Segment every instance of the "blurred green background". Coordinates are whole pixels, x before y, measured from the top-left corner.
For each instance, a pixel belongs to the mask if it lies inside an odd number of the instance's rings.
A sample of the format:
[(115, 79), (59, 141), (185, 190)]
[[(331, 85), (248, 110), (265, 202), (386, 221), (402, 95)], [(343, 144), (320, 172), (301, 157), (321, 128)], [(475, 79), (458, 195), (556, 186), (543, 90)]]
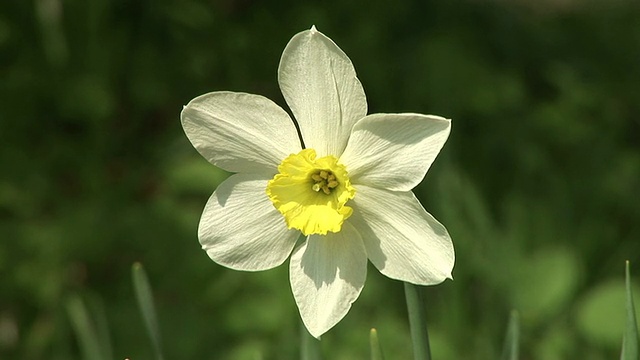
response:
[[(631, 1), (383, 1), (351, 2), (338, 0), (265, 2), (248, 0), (2, 0), (0, 8), (0, 359), (82, 359), (78, 334), (93, 330), (105, 345), (104, 353), (116, 359), (149, 359), (154, 356), (133, 293), (130, 272), (133, 261), (143, 262), (153, 287), (167, 359), (298, 359), (300, 323), (289, 285), (286, 265), (263, 273), (234, 272), (213, 263), (200, 248), (196, 234), (199, 216), (209, 195), (226, 175), (202, 159), (185, 138), (178, 118), (183, 105), (197, 95), (218, 89), (258, 93), (285, 105), (277, 85), (276, 72), (282, 50), (293, 35), (315, 24), (350, 56), (367, 93), (370, 112), (412, 112), (436, 114), (454, 119), (451, 137), (417, 193), (428, 210), (449, 228), (456, 248), (455, 280), (428, 289), (428, 316), (435, 359), (495, 359), (500, 353), (510, 309), (519, 309), (522, 318), (522, 359), (618, 359), (624, 322), (623, 260), (631, 260), (632, 272), (640, 280), (640, 5)], [(402, 283), (383, 277), (371, 266), (365, 289), (345, 319), (322, 338), (322, 348), (327, 359), (364, 359), (368, 354), (368, 331), (375, 326), (388, 359), (409, 359), (411, 351)], [(91, 329), (77, 328), (86, 309)]]

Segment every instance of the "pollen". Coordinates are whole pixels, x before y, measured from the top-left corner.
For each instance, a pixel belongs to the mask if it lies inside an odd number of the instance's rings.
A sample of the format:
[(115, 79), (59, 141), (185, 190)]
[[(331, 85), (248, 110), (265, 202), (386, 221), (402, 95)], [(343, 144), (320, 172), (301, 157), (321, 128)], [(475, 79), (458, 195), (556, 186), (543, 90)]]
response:
[(339, 232), (345, 219), (351, 215), (352, 209), (344, 204), (354, 197), (356, 191), (350, 183), (346, 168), (333, 156), (327, 156), (317, 159), (315, 149), (305, 149), (297, 154), (293, 154), (284, 159), (278, 167), (279, 172), (268, 182), (266, 193), (276, 208), (283, 216), (288, 227), (300, 230), (304, 235), (317, 234), (327, 234), (327, 232)]

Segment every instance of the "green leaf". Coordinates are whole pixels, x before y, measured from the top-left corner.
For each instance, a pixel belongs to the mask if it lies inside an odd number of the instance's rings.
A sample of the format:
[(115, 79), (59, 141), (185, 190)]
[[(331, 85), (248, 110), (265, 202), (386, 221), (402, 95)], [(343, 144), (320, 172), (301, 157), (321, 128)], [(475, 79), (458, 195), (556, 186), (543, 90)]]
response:
[(623, 338), (623, 343), (621, 355), (621, 360), (638, 360), (638, 331), (635, 310), (633, 299), (630, 276), (629, 261), (626, 261), (625, 272), (626, 298), (626, 326)]
[(373, 327), (370, 332), (370, 340), (371, 356), (371, 360), (384, 360), (384, 358), (377, 334), (377, 330)]
[(107, 360), (111, 358), (111, 353), (110, 344), (102, 342), (108, 339), (102, 336), (100, 328), (96, 328), (97, 324), (91, 320), (88, 309), (82, 299), (78, 295), (74, 295), (67, 300), (66, 304), (67, 312), (78, 341), (83, 358), (87, 360)]
[(410, 327), (415, 360), (430, 360), (431, 356), (430, 349), (426, 318), (426, 314), (424, 306), (424, 301), (423, 288), (417, 285), (410, 284), (405, 282), (404, 284)]
[(141, 312), (146, 329), (151, 340), (157, 360), (161, 360), (164, 358), (162, 354), (160, 334), (156, 314), (151, 288), (144, 269), (140, 263), (134, 263), (132, 267), (132, 277), (134, 289), (138, 303), (139, 308)]
[(517, 311), (512, 311), (510, 317), (508, 326), (502, 355), (500, 360), (517, 360), (519, 353), (519, 316)]

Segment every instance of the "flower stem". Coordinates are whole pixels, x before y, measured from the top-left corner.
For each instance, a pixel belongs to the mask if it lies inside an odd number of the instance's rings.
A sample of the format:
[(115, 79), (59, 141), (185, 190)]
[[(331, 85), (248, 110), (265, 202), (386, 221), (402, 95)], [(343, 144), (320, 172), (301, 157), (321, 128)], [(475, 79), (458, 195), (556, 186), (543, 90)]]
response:
[(301, 324), (300, 336), (301, 344), (301, 360), (322, 360), (321, 352), (320, 347), (320, 341), (309, 334), (305, 326)]
[(424, 296), (422, 287), (408, 283), (404, 283), (405, 294), (407, 305), (414, 355), (414, 360), (430, 360), (431, 358), (425, 310), (424, 305)]

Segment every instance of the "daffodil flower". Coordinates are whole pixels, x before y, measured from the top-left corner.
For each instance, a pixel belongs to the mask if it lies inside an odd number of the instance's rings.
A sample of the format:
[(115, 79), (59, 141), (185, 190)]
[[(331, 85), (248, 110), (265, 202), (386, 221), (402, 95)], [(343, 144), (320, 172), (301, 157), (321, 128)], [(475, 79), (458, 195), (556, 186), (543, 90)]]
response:
[(281, 265), (290, 255), (289, 272), (292, 291), (303, 321), (309, 332), (318, 338), (341, 320), (358, 297), (365, 283), (368, 259), (383, 274), (391, 278), (419, 285), (434, 285), (450, 278), (454, 262), (453, 245), (445, 227), (426, 212), (411, 190), (420, 183), (449, 135), (451, 123), (446, 118), (412, 113), (367, 115), (367, 104), (363, 88), (348, 57), (333, 41), (313, 27), (294, 36), (284, 50), (278, 69), (278, 83), (299, 128), (300, 138), (293, 119), (279, 106), (263, 96), (233, 92), (212, 92), (193, 99), (181, 112), (183, 129), (195, 148), (211, 163), (234, 174), (220, 184), (206, 204), (199, 224), (198, 237), (203, 248), (214, 262), (232, 269), (250, 271), (266, 270)]

